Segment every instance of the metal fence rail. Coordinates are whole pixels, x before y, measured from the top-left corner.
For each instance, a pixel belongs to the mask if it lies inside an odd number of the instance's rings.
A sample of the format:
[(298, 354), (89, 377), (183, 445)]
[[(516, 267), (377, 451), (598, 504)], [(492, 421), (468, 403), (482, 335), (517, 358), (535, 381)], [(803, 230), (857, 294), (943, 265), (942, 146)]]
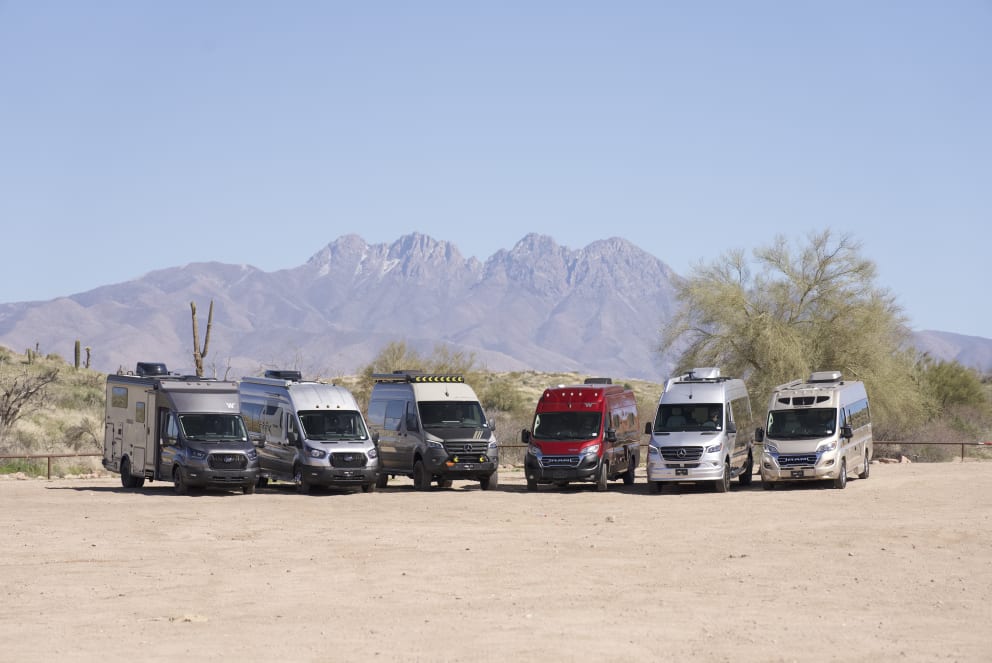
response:
[(0, 460), (23, 459), (39, 459), (43, 458), (47, 459), (47, 479), (51, 481), (52, 465), (52, 458), (59, 458), (97, 457), (102, 457), (103, 453), (78, 453), (76, 454), (44, 454), (22, 455), (0, 455)]

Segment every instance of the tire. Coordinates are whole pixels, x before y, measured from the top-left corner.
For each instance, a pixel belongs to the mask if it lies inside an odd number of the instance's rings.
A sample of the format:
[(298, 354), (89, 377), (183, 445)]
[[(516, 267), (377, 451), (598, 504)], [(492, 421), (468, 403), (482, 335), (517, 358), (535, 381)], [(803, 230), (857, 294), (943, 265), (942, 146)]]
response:
[(131, 466), (129, 458), (125, 457), (121, 462), (121, 466), (120, 470), (122, 486), (126, 489), (131, 489), (140, 488), (144, 483), (144, 477), (136, 477), (131, 474)]
[(377, 482), (366, 483), (361, 485), (361, 491), (364, 493), (370, 493), (375, 492), (377, 486)]
[(453, 479), (448, 479), (441, 478), (436, 481), (438, 488), (451, 488), (453, 484)]
[(725, 461), (723, 476), (714, 482), (714, 486), (717, 493), (725, 493), (729, 492), (730, 486), (730, 466), (729, 461)]
[(310, 493), (311, 487), (309, 483), (303, 475), (301, 467), (298, 465), (293, 468), (294, 482), (298, 493), (305, 495)]
[(526, 490), (529, 492), (533, 492), (537, 490), (537, 481), (527, 477), (526, 482)]
[(842, 459), (840, 470), (838, 476), (833, 481), (833, 488), (840, 490), (845, 489), (847, 482), (847, 478), (846, 459)]
[(389, 480), (389, 475), (382, 471), (380, 471), (376, 477), (375, 484), (376, 488), (386, 488)]
[(775, 483), (773, 482), (762, 479), (761, 485), (764, 490), (773, 490), (775, 487)]
[(178, 495), (186, 495), (189, 493), (189, 489), (182, 471), (181, 467), (175, 466), (172, 475), (174, 486), (174, 492)]
[(256, 491), (256, 483), (252, 483), (243, 485), (243, 494), (248, 495), (253, 495)]
[(867, 450), (866, 450), (864, 458), (864, 467), (862, 472), (858, 474), (858, 479), (868, 479), (870, 475), (870, 462)]
[(413, 469), (413, 477), (414, 489), (418, 491), (426, 491), (430, 489), (431, 483), (431, 477), (423, 463), (423, 461), (419, 459), (415, 461)]
[(480, 486), (481, 490), (485, 491), (494, 489), (498, 487), (498, 471), (494, 471), (492, 474), (480, 477)]
[(745, 467), (742, 470), (738, 477), (739, 484), (743, 486), (749, 485), (752, 483), (753, 473), (753, 459), (752, 452), (749, 451)]
[(269, 480), (268, 477), (260, 476), (259, 475), (256, 485), (257, 488), (265, 488), (268, 484)]
[(636, 468), (638, 465), (638, 457), (635, 453), (632, 457), (627, 469), (622, 477), (624, 485), (632, 485), (635, 483), (636, 473)]
[(652, 487), (652, 489), (655, 494), (662, 494), (664, 489), (664, 483), (660, 481), (655, 481), (653, 482), (649, 482)]
[(608, 486), (609, 466), (608, 462), (604, 459), (601, 463), (596, 478), (596, 490), (599, 492), (603, 492), (607, 490)]

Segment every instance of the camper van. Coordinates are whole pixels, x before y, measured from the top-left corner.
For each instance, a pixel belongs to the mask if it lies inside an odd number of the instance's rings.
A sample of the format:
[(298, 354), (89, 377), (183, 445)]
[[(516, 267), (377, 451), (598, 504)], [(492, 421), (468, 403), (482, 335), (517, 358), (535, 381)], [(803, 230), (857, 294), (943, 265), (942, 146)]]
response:
[(742, 379), (721, 376), (719, 367), (703, 367), (669, 379), (660, 398), (653, 424), (646, 424), (645, 433), (650, 435), (647, 469), (647, 479), (657, 492), (661, 492), (665, 484), (710, 482), (720, 492), (729, 492), (732, 477), (736, 477), (742, 486), (752, 481), (753, 455), (751, 434), (752, 416), (747, 389)]
[(576, 481), (592, 481), (600, 492), (607, 490), (609, 481), (619, 479), (629, 485), (634, 483), (639, 459), (639, 423), (635, 396), (631, 390), (619, 385), (613, 385), (611, 378), (588, 378), (583, 384), (548, 388), (544, 391), (537, 404), (531, 430), (523, 429), (520, 440), (527, 446), (525, 457), (525, 473), (528, 491), (535, 491), (538, 485), (551, 483), (562, 487)]
[(124, 488), (139, 488), (148, 480), (172, 481), (176, 494), (184, 494), (194, 487), (241, 488), (245, 494), (254, 493), (259, 472), (257, 452), (250, 442), (240, 414), (237, 383), (171, 374), (163, 363), (140, 362), (134, 373), (109, 375), (106, 384), (105, 430), (103, 467), (119, 474)]
[(868, 400), (864, 384), (859, 381), (844, 381), (840, 371), (813, 372), (808, 380), (795, 380), (775, 388), (770, 399), (766, 428), (755, 431), (758, 441), (763, 443), (760, 469), (763, 488), (772, 489), (777, 482), (790, 481), (829, 480), (836, 489), (846, 488), (849, 472), (857, 472), (858, 478), (868, 479), (873, 452), (872, 430)]
[(239, 384), (241, 409), (250, 437), (258, 449), (261, 473), (260, 484), (265, 485), (270, 479), (293, 482), (300, 493), (309, 493), (312, 487), (360, 487), (363, 492), (374, 491), (379, 467), (377, 450), (353, 395), (345, 387), (313, 381), (304, 381), (299, 371), (268, 370), (263, 377), (244, 377)]
[(498, 484), (498, 443), (492, 425), (487, 419), (475, 393), (461, 375), (429, 374), (417, 371), (402, 370), (391, 373), (373, 375), (374, 383), (369, 402), (367, 420), (374, 433), (378, 435), (380, 459), (379, 487), (386, 487), (389, 477), (402, 476), (412, 477), (415, 490), (427, 490), (435, 480), (438, 486), (449, 487), (456, 478), (478, 481), (482, 490), (494, 489)]

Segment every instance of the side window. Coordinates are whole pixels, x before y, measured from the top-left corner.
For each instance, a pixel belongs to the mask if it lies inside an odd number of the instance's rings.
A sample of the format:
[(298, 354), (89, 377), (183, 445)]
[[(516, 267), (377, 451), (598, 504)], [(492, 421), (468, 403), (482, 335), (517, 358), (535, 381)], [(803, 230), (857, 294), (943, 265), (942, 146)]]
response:
[(259, 433), (263, 432), (262, 425), (262, 405), (254, 403), (246, 403), (242, 402), (242, 412), (247, 428), (250, 433)]
[(168, 444), (176, 444), (178, 437), (178, 423), (173, 413), (169, 413), (165, 426), (165, 437)]
[(369, 403), (367, 420), (370, 426), (378, 427), (382, 427), (384, 423), (387, 402), (383, 400), (374, 400)]
[(136, 402), (135, 413), (135, 419), (136, 423), (145, 423), (145, 402)]
[(406, 407), (406, 402), (398, 400), (389, 400), (386, 405), (383, 428), (390, 431), (399, 431)]
[(406, 430), (410, 432), (415, 432), (419, 431), (419, 428), (417, 416), (417, 411), (415, 403), (411, 401), (406, 401)]
[(127, 388), (114, 386), (111, 391), (111, 406), (117, 408), (127, 408), (128, 404), (128, 393)]

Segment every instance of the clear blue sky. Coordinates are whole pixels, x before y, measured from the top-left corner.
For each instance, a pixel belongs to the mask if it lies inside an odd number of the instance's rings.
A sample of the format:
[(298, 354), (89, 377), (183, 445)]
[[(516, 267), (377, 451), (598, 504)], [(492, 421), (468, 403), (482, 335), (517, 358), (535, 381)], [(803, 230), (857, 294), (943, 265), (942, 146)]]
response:
[(853, 235), (879, 267), (878, 284), (893, 291), (913, 327), (992, 337), (992, 306), (986, 293), (992, 273), (992, 6), (990, 0), (705, 2), (186, 2), (0, 0), (0, 302), (49, 299), (139, 277), (151, 270), (199, 261), (247, 263), (269, 271), (297, 266), (338, 236), (353, 233), (379, 244), (416, 230), (455, 244), (464, 255), (483, 259), (536, 231), (574, 250), (613, 235), (629, 239), (682, 274), (729, 249), (767, 246), (779, 232), (799, 240), (822, 227)]

